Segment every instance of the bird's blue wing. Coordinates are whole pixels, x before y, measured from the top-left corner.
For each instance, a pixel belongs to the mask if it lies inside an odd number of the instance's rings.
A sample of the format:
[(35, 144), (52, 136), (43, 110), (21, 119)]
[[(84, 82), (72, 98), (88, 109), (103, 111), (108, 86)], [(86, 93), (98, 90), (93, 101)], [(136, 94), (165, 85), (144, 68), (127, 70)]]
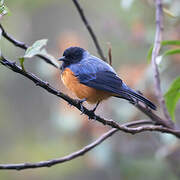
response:
[(95, 57), (94, 57), (82, 60), (79, 64), (74, 64), (70, 66), (70, 69), (74, 72), (75, 76), (79, 79), (80, 83), (81, 83), (87, 86), (100, 90), (106, 91), (111, 93), (115, 96), (117, 97), (126, 99), (133, 103), (136, 102), (132, 99), (135, 99), (144, 103), (151, 108), (155, 110), (156, 106), (150, 101), (130, 88), (124, 83), (122, 81), (115, 72), (113, 68), (111, 66)]
[(101, 90), (107, 91), (111, 93), (119, 94), (122, 86), (122, 81), (117, 75), (112, 67), (103, 61), (95, 57), (91, 57), (93, 58), (89, 58), (82, 62), (81, 63), (70, 66), (71, 70), (74, 72), (75, 76), (79, 79), (80, 83), (96, 89)]
[(77, 76), (80, 82), (81, 83), (93, 88), (100, 90), (102, 90), (117, 94), (119, 94), (119, 90), (120, 90), (122, 85), (122, 81), (117, 75), (112, 72), (108, 71), (101, 71), (94, 74), (89, 74), (87, 77), (87, 74), (81, 74), (78, 76)]

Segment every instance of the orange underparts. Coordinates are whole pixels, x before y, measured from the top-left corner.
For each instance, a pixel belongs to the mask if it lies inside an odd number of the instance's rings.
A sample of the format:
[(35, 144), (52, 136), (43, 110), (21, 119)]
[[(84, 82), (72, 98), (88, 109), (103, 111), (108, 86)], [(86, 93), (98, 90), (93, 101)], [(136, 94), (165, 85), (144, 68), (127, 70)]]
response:
[(86, 101), (91, 104), (93, 104), (99, 102), (108, 98), (113, 95), (111, 93), (100, 90), (99, 90), (92, 88), (80, 83), (78, 79), (74, 74), (69, 68), (66, 68), (63, 72), (61, 76), (63, 82), (66, 87), (76, 95), (79, 99), (83, 99), (86, 98)]

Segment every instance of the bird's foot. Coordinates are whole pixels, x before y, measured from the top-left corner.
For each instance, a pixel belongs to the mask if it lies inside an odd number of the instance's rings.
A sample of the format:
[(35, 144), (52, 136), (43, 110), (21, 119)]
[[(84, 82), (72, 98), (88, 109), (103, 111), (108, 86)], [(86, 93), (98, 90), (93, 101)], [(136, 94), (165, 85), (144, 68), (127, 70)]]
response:
[(96, 120), (96, 117), (95, 112), (100, 102), (99, 101), (91, 111), (90, 109), (91, 114), (92, 112), (93, 118), (90, 117), (87, 119), (91, 120), (92, 119)]
[(77, 100), (78, 105), (79, 103), (81, 114), (85, 113), (84, 112), (83, 102), (87, 101), (86, 100), (86, 98), (79, 100)]
[(92, 120), (96, 121), (96, 116), (90, 117), (89, 115), (88, 120), (94, 121)]

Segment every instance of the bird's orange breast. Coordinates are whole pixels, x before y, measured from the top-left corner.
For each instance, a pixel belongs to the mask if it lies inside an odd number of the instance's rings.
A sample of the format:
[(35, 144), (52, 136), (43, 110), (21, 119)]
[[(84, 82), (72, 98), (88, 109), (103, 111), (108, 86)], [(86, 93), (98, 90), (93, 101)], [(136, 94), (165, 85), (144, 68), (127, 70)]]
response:
[(74, 74), (69, 68), (66, 68), (63, 72), (61, 76), (63, 82), (66, 87), (76, 95), (79, 99), (83, 99), (86, 98), (87, 102), (93, 104), (108, 98), (111, 96), (111, 93), (105, 92), (106, 91), (99, 90), (92, 88), (80, 83), (78, 79)]

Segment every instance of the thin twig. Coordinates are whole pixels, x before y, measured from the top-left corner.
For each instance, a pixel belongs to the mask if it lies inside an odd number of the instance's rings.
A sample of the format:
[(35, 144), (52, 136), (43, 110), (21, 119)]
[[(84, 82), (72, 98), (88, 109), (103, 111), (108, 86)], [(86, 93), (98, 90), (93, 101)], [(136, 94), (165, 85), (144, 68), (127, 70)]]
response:
[[(9, 41), (16, 46), (21, 48), (22, 49), (26, 50), (28, 49), (28, 45), (27, 45), (23, 42), (21, 42), (17, 40), (10, 35), (6, 32), (1, 24), (0, 23), (0, 28), (2, 31), (2, 36), (8, 40)], [(55, 64), (50, 60), (50, 59), (46, 57), (41, 55), (38, 55), (36, 56), (42, 59), (46, 62), (52, 65), (57, 68), (60, 68)]]
[(141, 125), (150, 124), (154, 124), (154, 121), (150, 120), (148, 120), (144, 119), (146, 120), (141, 120), (131, 121), (124, 124), (124, 126), (129, 127), (137, 126)]
[(36, 168), (46, 167), (50, 167), (57, 164), (63, 163), (67, 161), (69, 161), (83, 155), (89, 151), (94, 148), (116, 132), (119, 130), (114, 128), (112, 129), (106, 133), (102, 135), (102, 136), (92, 143), (86, 146), (78, 151), (74, 152), (73, 153), (68, 155), (61, 158), (46, 161), (42, 161), (35, 163), (28, 163), (10, 164), (0, 164), (0, 169), (13, 170), (20, 170)]
[(110, 43), (108, 43), (108, 53), (109, 63), (112, 67), (112, 48)]
[(163, 113), (165, 117), (166, 124), (170, 124), (168, 125), (173, 128), (173, 123), (170, 117), (165, 104), (165, 100), (164, 100), (161, 88), (160, 74), (159, 73), (158, 66), (156, 60), (157, 57), (159, 53), (161, 45), (162, 38), (163, 24), (163, 15), (162, 4), (162, 0), (155, 0), (156, 8), (156, 32), (155, 36), (154, 45), (152, 53), (152, 65), (154, 73), (154, 77), (156, 93), (157, 98), (159, 102), (160, 106), (162, 109)]
[[(66, 156), (57, 159), (47, 160), (49, 161), (44, 161), (33, 163), (28, 163), (10, 164), (0, 164), (0, 169), (11, 170), (22, 170), (35, 168), (50, 167), (55, 165), (58, 164), (66, 162), (79, 157), (90, 151), (90, 150), (94, 148), (98, 145), (100, 144), (108, 138), (110, 137), (118, 131), (118, 129), (114, 128), (110, 130), (102, 135), (96, 140), (90, 144), (77, 151), (70, 154)], [(152, 122), (153, 121), (145, 120), (141, 120), (137, 121), (134, 121), (126, 123), (123, 125), (127, 127), (140, 125), (145, 124), (151, 124)]]
[(106, 59), (100, 46), (97, 38), (94, 32), (87, 19), (84, 13), (82, 8), (78, 2), (78, 0), (71, 0), (74, 2), (75, 6), (76, 7), (78, 12), (79, 12), (81, 18), (89, 33), (92, 38), (95, 45), (98, 53), (102, 60), (106, 61)]
[[(23, 71), (21, 67), (17, 66), (16, 63), (12, 62), (8, 60), (3, 57), (1, 57), (0, 63), (13, 71), (22, 75), (33, 81), (36, 85), (41, 87), (46, 90), (50, 93), (55, 95), (61, 98), (78, 109), (82, 112), (90, 118), (88, 119), (93, 119), (105, 125), (112, 126), (110, 127), (116, 128), (122, 131), (127, 133), (134, 134), (145, 131), (155, 131), (167, 133), (172, 134), (179, 138), (180, 138), (180, 131), (178, 130), (171, 129), (161, 126), (147, 126), (135, 128), (129, 128), (122, 125), (120, 125), (116, 122), (112, 120), (108, 120), (97, 115), (92, 111), (87, 109), (85, 106), (81, 106), (79, 103), (79, 101), (73, 99), (59, 91), (52, 87), (49, 83), (42, 80), (33, 74), (29, 72), (25, 71)], [(154, 113), (150, 111), (145, 115), (148, 115), (152, 120), (156, 122), (156, 119), (152, 119), (157, 117), (155, 115), (154, 117), (151, 115), (151, 116), (148, 114), (152, 114)], [(142, 112), (143, 110), (144, 106), (143, 108), (142, 106)], [(82, 109), (83, 107), (83, 111)]]

